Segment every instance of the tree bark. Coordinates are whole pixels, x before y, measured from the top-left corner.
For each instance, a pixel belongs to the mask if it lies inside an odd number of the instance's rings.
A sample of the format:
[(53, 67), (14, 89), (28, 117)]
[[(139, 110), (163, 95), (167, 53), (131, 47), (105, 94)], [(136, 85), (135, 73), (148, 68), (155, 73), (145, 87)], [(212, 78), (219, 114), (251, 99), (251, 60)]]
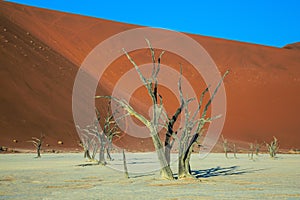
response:
[(179, 179), (184, 178), (189, 178), (193, 177), (194, 178), (191, 173), (190, 162), (191, 155), (193, 151), (194, 146), (196, 143), (199, 136), (199, 133), (195, 133), (197, 134), (194, 134), (188, 146), (184, 152), (183, 151), (179, 159), (178, 173), (178, 177)]
[(156, 131), (152, 130), (151, 133), (151, 135), (155, 149), (157, 153), (158, 159), (160, 163), (161, 169), (161, 177), (164, 179), (173, 180), (173, 174), (171, 169), (167, 162), (164, 151), (163, 150), (163, 146), (159, 137)]
[(99, 159), (98, 163), (102, 165), (106, 165), (105, 157), (104, 153), (105, 155), (105, 147), (102, 145), (101, 144), (99, 155)]
[(37, 148), (37, 158), (40, 158), (41, 156), (40, 152), (41, 148), (41, 143)]
[(123, 152), (123, 162), (124, 168), (125, 178), (129, 179), (127, 178), (129, 178), (128, 170), (127, 166), (125, 153), (124, 148), (122, 154)]
[(105, 138), (104, 134), (102, 133), (103, 135), (99, 134), (100, 144), (101, 142), (100, 146), (99, 159), (98, 163), (102, 165), (106, 165), (105, 156), (105, 140), (104, 136)]

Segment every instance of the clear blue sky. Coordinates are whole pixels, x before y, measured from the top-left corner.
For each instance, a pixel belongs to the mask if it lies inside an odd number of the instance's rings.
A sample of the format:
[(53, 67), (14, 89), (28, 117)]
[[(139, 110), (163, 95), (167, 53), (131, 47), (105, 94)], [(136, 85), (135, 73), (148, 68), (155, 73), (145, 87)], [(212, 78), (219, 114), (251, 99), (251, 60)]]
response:
[(122, 22), (153, 27), (159, 27), (179, 31), (215, 37), (241, 41), (271, 46), (281, 47), (287, 44), (300, 41), (300, 0), (218, 0), (199, 0), (191, 1), (187, 0), (177, 1), (152, 0), (146, 1), (131, 1), (127, 0), (119, 1), (88, 0), (84, 1), (58, 0), (11, 0), (14, 2), (55, 10), (90, 16)]

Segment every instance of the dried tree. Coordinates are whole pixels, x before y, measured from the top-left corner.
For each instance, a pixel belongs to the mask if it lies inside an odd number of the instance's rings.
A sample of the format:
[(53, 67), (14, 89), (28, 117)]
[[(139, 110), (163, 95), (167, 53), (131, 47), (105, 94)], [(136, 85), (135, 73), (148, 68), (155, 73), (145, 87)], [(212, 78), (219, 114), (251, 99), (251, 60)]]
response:
[(41, 150), (43, 141), (45, 137), (45, 135), (41, 134), (40, 138), (34, 137), (31, 138), (33, 139), (27, 142), (31, 142), (36, 148), (37, 153), (37, 157), (35, 158), (41, 158), (41, 152), (40, 154)]
[(277, 138), (274, 136), (273, 137), (273, 142), (272, 140), (270, 144), (266, 143), (267, 148), (270, 156), (271, 158), (275, 158), (279, 148), (279, 146)]
[(124, 168), (125, 178), (127, 178), (128, 180), (129, 177), (127, 165), (126, 160), (125, 152), (124, 148), (122, 152), (123, 156), (123, 164)]
[(107, 163), (105, 159), (105, 150), (107, 142), (107, 138), (103, 131), (99, 131), (98, 127), (99, 119), (98, 117), (97, 121), (96, 119), (94, 123), (94, 128), (89, 130), (93, 133), (91, 134), (93, 134), (97, 137), (100, 144), (99, 147), (99, 157), (98, 164), (104, 165), (108, 164)]
[(253, 143), (250, 143), (249, 145), (249, 149), (248, 158), (249, 156), (252, 161), (253, 159), (254, 151), (254, 147)]
[(236, 144), (234, 142), (233, 147), (234, 158), (237, 159), (237, 157), (236, 152), (237, 154)]
[[(146, 79), (141, 72), (139, 68), (129, 55), (123, 48), (123, 50), (127, 57), (134, 66), (139, 75), (151, 98), (153, 103), (153, 117), (151, 121), (149, 120), (141, 114), (137, 112), (126, 102), (117, 98), (113, 97), (106, 97), (113, 100), (119, 104), (123, 109), (127, 111), (127, 113), (135, 117), (141, 122), (149, 129), (150, 133), (155, 149), (157, 153), (161, 168), (161, 176), (166, 179), (173, 179), (173, 174), (171, 169), (167, 162), (164, 151), (163, 145), (160, 138), (158, 134), (159, 120), (161, 116), (162, 112), (162, 98), (158, 95), (157, 88), (158, 83), (157, 78), (158, 73), (160, 69), (160, 59), (163, 54), (163, 51), (160, 55), (159, 61), (157, 66), (154, 57), (154, 51), (151, 46), (148, 40), (147, 41), (150, 49), (151, 49), (153, 65), (153, 71), (151, 79)], [(96, 98), (102, 98), (102, 96), (96, 96)], [(159, 96), (159, 101), (158, 99)]]
[[(112, 148), (112, 141), (114, 137), (118, 137), (120, 132), (118, 129), (118, 127), (116, 121), (121, 119), (123, 118), (114, 119), (114, 113), (111, 112), (111, 105), (110, 107), (111, 102), (109, 100), (107, 110), (107, 114), (104, 118), (103, 132), (105, 135), (107, 140), (106, 143), (105, 150), (106, 148), (107, 157), (111, 162), (113, 159), (111, 156), (110, 152)], [(95, 109), (97, 116), (99, 124), (100, 122), (100, 112), (97, 110), (99, 109)]]
[[(93, 125), (87, 125), (85, 128), (81, 129), (77, 124), (77, 128), (81, 133), (81, 137), (82, 143), (81, 145), (84, 149), (84, 157), (89, 159), (91, 161), (96, 161), (99, 163), (97, 164), (105, 165), (107, 164), (105, 158), (105, 151), (107, 155), (107, 157), (111, 162), (113, 159), (110, 154), (110, 150), (112, 147), (112, 143), (113, 137), (118, 136), (119, 130), (118, 132), (116, 123), (113, 118), (113, 114), (110, 113), (110, 107), (108, 104), (107, 116), (103, 117), (104, 121), (104, 125), (103, 130), (100, 131), (97, 126), (100, 125), (100, 112), (99, 112), (96, 107), (95, 110), (97, 118), (94, 120)], [(99, 159), (94, 159), (98, 151), (99, 153)]]
[(225, 153), (225, 157), (228, 158), (228, 151), (229, 151), (227, 139), (226, 140), (222, 134), (223, 145), (224, 153)]
[[(158, 128), (162, 125), (158, 122), (163, 116), (167, 116), (163, 109), (163, 98), (158, 92), (158, 83), (157, 76), (160, 70), (161, 59), (164, 51), (161, 52), (157, 60), (155, 58), (155, 52), (147, 38), (146, 41), (151, 53), (153, 68), (151, 77), (147, 79), (141, 72), (138, 66), (126, 51), (124, 48), (123, 51), (136, 70), (152, 101), (153, 107), (152, 120), (149, 120), (141, 114), (135, 111), (133, 107), (130, 106), (128, 102), (111, 96), (97, 96), (94, 98), (107, 98), (114, 101), (123, 108), (126, 112), (125, 116), (133, 116), (141, 122), (148, 128), (157, 154), (161, 169), (161, 177), (165, 179), (174, 179), (172, 171), (170, 167), (170, 151), (175, 141), (178, 140), (179, 145), (178, 178), (184, 178), (192, 176), (189, 162), (194, 145), (198, 143), (198, 140), (203, 132), (204, 125), (221, 116), (211, 117), (207, 117), (207, 111), (219, 88), (223, 80), (228, 73), (228, 70), (221, 79), (208, 102), (206, 104), (199, 118), (197, 118), (200, 112), (204, 95), (208, 91), (208, 87), (203, 91), (201, 95), (198, 108), (191, 117), (189, 113), (188, 104), (194, 99), (184, 99), (181, 88), (181, 76), (178, 82), (178, 86), (180, 95), (181, 103), (173, 116), (169, 118), (166, 127), (166, 134), (164, 146), (158, 134)], [(176, 120), (184, 109), (185, 121), (184, 127), (181, 128), (181, 134), (180, 138), (177, 138), (177, 134), (179, 130), (175, 131), (173, 130)], [(196, 131), (192, 133), (195, 127)]]
[(255, 153), (257, 157), (259, 154), (259, 153), (261, 146), (260, 144), (256, 142), (255, 145)]
[(98, 140), (94, 133), (92, 133), (89, 129), (92, 127), (89, 125), (82, 129), (77, 125), (76, 127), (81, 133), (81, 141), (80, 146), (82, 146), (84, 150), (84, 158), (88, 158), (87, 159), (92, 162), (97, 161), (95, 158), (97, 151), (99, 147), (98, 146)]

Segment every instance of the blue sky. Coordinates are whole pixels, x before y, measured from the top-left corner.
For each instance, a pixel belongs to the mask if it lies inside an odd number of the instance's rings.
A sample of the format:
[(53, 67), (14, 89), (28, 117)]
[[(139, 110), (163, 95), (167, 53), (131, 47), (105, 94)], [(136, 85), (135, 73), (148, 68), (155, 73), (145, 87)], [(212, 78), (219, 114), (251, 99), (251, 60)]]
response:
[(84, 15), (116, 21), (153, 27), (165, 28), (173, 30), (220, 38), (222, 38), (271, 46), (281, 47), (287, 44), (300, 41), (300, 1), (296, 0), (229, 0), (225, 1), (221, 0), (169, 1), (158, 0), (142, 1), (112, 1), (90, 0), (82, 1), (60, 0), (14, 0), (10, 1), (38, 7)]

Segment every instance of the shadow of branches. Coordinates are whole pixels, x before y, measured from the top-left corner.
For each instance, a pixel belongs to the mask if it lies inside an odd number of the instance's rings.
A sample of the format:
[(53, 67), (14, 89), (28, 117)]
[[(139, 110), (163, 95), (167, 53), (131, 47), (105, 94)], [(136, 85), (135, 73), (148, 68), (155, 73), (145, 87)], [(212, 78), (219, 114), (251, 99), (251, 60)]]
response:
[(245, 174), (248, 173), (252, 173), (254, 172), (264, 170), (262, 169), (254, 169), (256, 170), (250, 169), (240, 169), (240, 167), (239, 166), (223, 167), (218, 166), (218, 167), (206, 169), (204, 170), (192, 170), (192, 175), (193, 175), (197, 178), (206, 178), (220, 176), (239, 175)]

